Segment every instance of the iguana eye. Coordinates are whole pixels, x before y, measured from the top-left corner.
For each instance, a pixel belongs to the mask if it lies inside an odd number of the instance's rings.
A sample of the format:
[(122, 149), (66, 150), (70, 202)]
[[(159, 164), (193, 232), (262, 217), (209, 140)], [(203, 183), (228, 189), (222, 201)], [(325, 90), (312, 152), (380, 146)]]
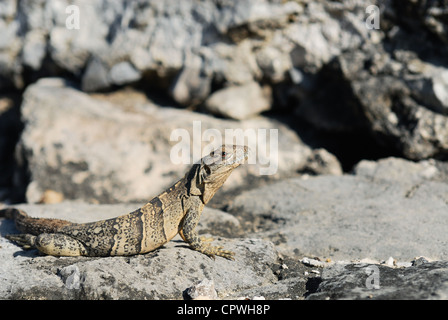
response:
[(211, 157), (214, 157), (214, 152), (213, 150), (210, 154)]

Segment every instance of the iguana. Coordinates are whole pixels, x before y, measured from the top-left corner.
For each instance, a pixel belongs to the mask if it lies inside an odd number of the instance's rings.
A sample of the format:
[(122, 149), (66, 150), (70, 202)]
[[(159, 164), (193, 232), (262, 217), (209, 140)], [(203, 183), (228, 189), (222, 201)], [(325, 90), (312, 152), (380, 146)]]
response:
[(58, 219), (32, 218), (20, 209), (10, 208), (0, 210), (0, 217), (14, 219), (17, 228), (23, 234), (9, 235), (5, 237), (25, 248), (36, 248), (42, 253), (55, 256), (123, 256), (147, 253), (156, 249), (168, 242), (178, 233), (185, 242), (189, 244), (191, 248), (211, 257), (220, 256), (234, 261), (234, 253), (221, 247), (211, 246), (212, 238), (206, 239), (200, 237), (195, 229), (204, 207), (228, 178), (232, 171), (248, 158), (248, 146), (224, 145), (209, 154), (193, 165), (183, 178), (140, 208), (130, 213), (115, 218), (88, 223), (80, 224)]

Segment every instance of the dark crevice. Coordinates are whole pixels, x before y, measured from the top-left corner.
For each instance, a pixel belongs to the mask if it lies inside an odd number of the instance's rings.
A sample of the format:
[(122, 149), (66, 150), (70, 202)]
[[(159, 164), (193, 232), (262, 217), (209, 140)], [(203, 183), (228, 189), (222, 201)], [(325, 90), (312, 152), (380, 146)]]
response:
[(312, 294), (317, 292), (320, 284), (322, 282), (322, 278), (320, 277), (309, 277), (307, 281), (305, 286), (306, 288), (306, 292), (304, 296), (305, 298)]
[(340, 162), (344, 172), (351, 172), (354, 166), (361, 160), (376, 160), (386, 157), (403, 157), (403, 154), (399, 152), (395, 142), (390, 139), (378, 139), (379, 132), (372, 132), (359, 99), (353, 91), (350, 81), (346, 79), (336, 58), (335, 59), (324, 66), (318, 74), (314, 75), (303, 73), (303, 78), (301, 84), (295, 86), (287, 81), (274, 86), (273, 91), (274, 103), (272, 111), (264, 113), (270, 118), (275, 119), (287, 125), (297, 133), (305, 144), (314, 149), (323, 148), (337, 157)]
[(30, 179), (27, 167), (26, 158), (16, 155), (16, 147), (24, 128), (24, 124), (21, 119), (20, 112), (20, 107), (22, 100), (22, 91), (12, 91), (8, 93), (0, 93), (0, 183), (0, 202), (6, 201), (13, 203), (24, 202), (25, 198), (25, 191)]

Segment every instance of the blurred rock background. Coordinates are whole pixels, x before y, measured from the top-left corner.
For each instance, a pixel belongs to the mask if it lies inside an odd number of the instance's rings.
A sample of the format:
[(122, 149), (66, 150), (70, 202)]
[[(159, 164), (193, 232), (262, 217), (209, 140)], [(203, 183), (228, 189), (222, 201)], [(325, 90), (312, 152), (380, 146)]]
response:
[(185, 128), (192, 135), (193, 121), (201, 121), (202, 129), (279, 129), (278, 173), (271, 176), (260, 176), (256, 165), (243, 166), (234, 173), (210, 205), (230, 212), (240, 219), (243, 229), (273, 242), (278, 250), (294, 255), (311, 254), (339, 259), (362, 258), (386, 259), (390, 254), (409, 262), (415, 256), (428, 254), (435, 259), (446, 259), (448, 240), (442, 224), (447, 219), (448, 135), (448, 0), (323, 1), (241, 0), (170, 1), (82, 0), (5, 0), (0, 2), (0, 203), (53, 203), (68, 200), (97, 204), (116, 203), (140, 203), (151, 198), (182, 176), (188, 167), (170, 162), (171, 134), (174, 129)]
[[(448, 65), (447, 7), (445, 1), (371, 1), (379, 9), (377, 17), (366, 11), (368, 4), (364, 1), (128, 1), (105, 0), (89, 1), (29, 1), (7, 0), (0, 3), (0, 200), (40, 202), (46, 190), (54, 190), (69, 199), (103, 202), (140, 201), (154, 195), (172, 182), (186, 168), (172, 165), (168, 160), (170, 147), (169, 134), (175, 128), (190, 128), (194, 118), (213, 128), (280, 128), (279, 177), (305, 172), (338, 174), (350, 171), (358, 161), (393, 156), (414, 160), (430, 159), (446, 160), (448, 153)], [(379, 29), (369, 29), (373, 22), (378, 24)], [(242, 184), (246, 178), (234, 179)]]
[[(220, 130), (227, 127), (280, 128), (279, 176), (303, 172), (340, 174), (342, 169), (348, 173), (359, 160), (395, 156), (413, 160), (430, 159), (446, 160), (448, 153), (448, 65), (447, 7), (445, 1), (371, 1), (379, 10), (377, 16), (372, 16), (365, 1), (128, 1), (103, 0), (91, 1), (27, 1), (7, 0), (0, 3), (0, 167), (1, 200), (38, 202), (49, 189), (62, 193), (65, 198), (104, 202), (142, 201), (168, 185), (186, 169), (167, 162), (170, 147), (169, 134), (175, 128), (189, 128), (194, 118)], [(49, 77), (57, 77), (61, 80), (39, 81)], [(380, 29), (371, 29), (375, 22)]]

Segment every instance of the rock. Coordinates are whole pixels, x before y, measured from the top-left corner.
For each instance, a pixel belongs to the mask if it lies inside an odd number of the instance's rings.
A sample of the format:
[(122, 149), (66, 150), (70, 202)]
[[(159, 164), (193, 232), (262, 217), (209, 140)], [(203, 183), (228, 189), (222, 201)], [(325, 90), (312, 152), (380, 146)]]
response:
[(324, 267), (328, 265), (328, 263), (315, 259), (310, 258), (306, 257), (304, 257), (301, 261), (303, 264), (314, 267)]
[(425, 101), (425, 107), (426, 107), (438, 113), (446, 115), (448, 114), (448, 97), (447, 93), (448, 87), (448, 69), (441, 67), (436, 67), (430, 64), (425, 64), (421, 66), (417, 75), (409, 76), (407, 78), (407, 83), (412, 90), (412, 96), (413, 96), (420, 101)]
[(61, 277), (67, 289), (71, 290), (72, 289), (80, 289), (81, 278), (80, 277), (80, 272), (78, 266), (74, 265), (70, 265), (68, 266), (63, 268), (59, 270), (59, 274)]
[(225, 297), (229, 299), (244, 300), (256, 300), (271, 299), (269, 300), (292, 299), (297, 300), (303, 298), (301, 294), (304, 289), (305, 289), (306, 281), (303, 277), (297, 277), (295, 278), (291, 278), (280, 281), (274, 284), (271, 284), (255, 288), (244, 290), (240, 292), (236, 295)]
[(365, 177), (376, 180), (392, 180), (398, 183), (403, 182), (417, 182), (426, 180), (446, 182), (448, 178), (448, 165), (446, 162), (438, 161), (433, 159), (429, 160), (424, 160), (417, 162), (413, 162), (398, 158), (391, 157), (375, 161), (364, 160), (355, 165), (354, 172), (356, 175)]
[(392, 266), (396, 265), (396, 260), (393, 259), (393, 257), (389, 257), (384, 263), (385, 265), (389, 267), (394, 267)]
[[(388, 37), (394, 42), (402, 41), (403, 46), (397, 46), (394, 50), (390, 51), (384, 41), (374, 41), (369, 37), (361, 37), (362, 41), (359, 50), (346, 50), (341, 54), (328, 66), (333, 74), (341, 73), (342, 79), (339, 91), (345, 92), (340, 102), (347, 107), (343, 118), (331, 119), (333, 128), (349, 130), (355, 128), (344, 120), (350, 120), (349, 113), (355, 119), (352, 123), (367, 129), (379, 143), (393, 148), (409, 159), (420, 160), (432, 157), (443, 157), (447, 151), (447, 120), (443, 102), (443, 89), (446, 85), (445, 81), (446, 65), (438, 63), (438, 57), (427, 61), (418, 58), (430, 53), (439, 45), (425, 46), (427, 34), (423, 28), (409, 34), (405, 27), (411, 22), (406, 17), (402, 19), (390, 13), (395, 9), (380, 6), (384, 14), (381, 23), (392, 23), (395, 27), (386, 32), (379, 32), (380, 38)], [(413, 21), (423, 19), (427, 11), (414, 8), (415, 4), (406, 3), (408, 12), (413, 12)], [(327, 109), (331, 110), (332, 101), (326, 101)], [(325, 81), (333, 81), (328, 76)], [(359, 103), (352, 104), (356, 99)], [(370, 34), (376, 34), (373, 30)]]
[(419, 258), (415, 258), (412, 262), (412, 266), (422, 266), (420, 265), (430, 262), (424, 257), (417, 257)]
[(108, 71), (106, 67), (102, 63), (102, 62), (97, 59), (91, 59), (86, 69), (81, 83), (82, 85), (82, 90), (89, 92), (95, 91), (99, 91), (108, 88), (110, 85), (110, 80), (108, 76)]
[(311, 291), (311, 287), (315, 288), (311, 283), (317, 282), (320, 278), (312, 272), (312, 268), (301, 263), (295, 258), (279, 255), (279, 263), (277, 264), (275, 273), (279, 281), (271, 284), (268, 284), (240, 291), (225, 298), (226, 299), (253, 300), (260, 296), (270, 300), (298, 300), (302, 299)]
[(214, 69), (215, 77), (218, 81), (226, 83), (230, 86), (241, 85), (252, 82), (261, 78), (262, 74), (259, 68), (255, 57), (252, 52), (254, 51), (254, 46), (250, 40), (244, 38), (240, 43), (234, 44), (229, 44), (220, 42), (212, 46), (212, 50), (207, 50), (208, 54), (208, 62), (207, 63), (212, 65)]
[(112, 83), (116, 84), (117, 85), (122, 85), (133, 82), (139, 80), (141, 76), (139, 72), (128, 62), (120, 62), (112, 67), (109, 75)]
[[(25, 125), (16, 154), (25, 157), (19, 160), (27, 164), (31, 180), (27, 187), (27, 202), (40, 202), (45, 190), (50, 189), (60, 193), (67, 199), (83, 199), (89, 202), (101, 203), (143, 201), (156, 195), (184, 176), (191, 164), (202, 156), (193, 154), (195, 146), (205, 147), (211, 140), (205, 136), (206, 130), (213, 129), (223, 143), (230, 137), (234, 143), (247, 144), (254, 149), (251, 165), (244, 165), (233, 173), (222, 189), (250, 184), (249, 178), (265, 174), (275, 177), (290, 175), (310, 165), (308, 160), (313, 151), (302, 142), (294, 131), (276, 121), (261, 117), (240, 122), (220, 119), (190, 111), (156, 106), (142, 94), (127, 92), (120, 99), (120, 94), (90, 96), (67, 85), (62, 79), (42, 79), (27, 89), (21, 108), (23, 121)], [(173, 147), (180, 143), (186, 144), (188, 151), (185, 161), (172, 156)], [(255, 137), (255, 143), (249, 137)], [(322, 164), (316, 164), (317, 170)], [(176, 132), (183, 134), (176, 137)], [(264, 145), (268, 150), (263, 152)], [(229, 129), (231, 135), (227, 137)]]
[(262, 89), (257, 83), (254, 82), (236, 87), (230, 87), (222, 89), (212, 94), (205, 103), (207, 110), (215, 114), (229, 118), (238, 120), (242, 120), (250, 118), (262, 112), (270, 109), (271, 102), (270, 99), (270, 92), (269, 88), (266, 90)]
[[(263, 48), (256, 52), (256, 60), (259, 67), (263, 74), (267, 76), (274, 83), (279, 83), (285, 80), (287, 74), (292, 68), (292, 64), (289, 52), (284, 52), (283, 48), (286, 47), (281, 43), (275, 43), (273, 40), (273, 43)], [(279, 37), (278, 41), (280, 42), (283, 40)]]
[[(411, 33), (405, 30), (410, 26), (416, 26), (412, 21), (433, 21), (430, 11), (436, 12), (440, 8), (425, 8), (410, 2), (405, 4), (402, 12), (406, 12), (414, 18), (396, 12), (398, 7), (393, 0), (385, 4), (377, 4), (380, 10), (381, 24), (395, 27), (370, 30), (365, 27), (365, 4), (359, 1), (341, 3), (315, 2), (306, 7), (304, 14), (299, 17), (298, 22), (285, 27), (285, 34), (296, 46), (290, 51), (292, 67), (304, 71), (306, 81), (298, 82), (294, 91), (291, 87), (279, 87), (276, 95), (283, 95), (282, 100), (287, 106), (296, 101), (295, 113), (299, 118), (311, 123), (313, 127), (332, 133), (347, 133), (353, 135), (366, 134), (382, 147), (392, 149), (398, 154), (410, 159), (419, 160), (435, 157), (445, 159), (447, 152), (447, 121), (444, 94), (446, 86), (446, 78), (447, 68), (441, 56), (446, 55), (446, 47), (440, 56), (432, 53), (441, 45), (434, 43), (429, 46), (428, 33), (424, 27), (413, 28)], [(430, 60), (419, 58), (424, 56), (432, 56)], [(394, 45), (387, 46), (391, 38)]]
[(214, 282), (211, 280), (205, 279), (187, 289), (186, 290), (184, 295), (186, 299), (199, 300), (213, 300), (217, 299), (217, 295), (216, 291), (214, 287)]
[[(0, 237), (1, 278), (0, 295), (1, 299), (182, 299), (184, 291), (206, 278), (214, 282), (217, 296), (222, 298), (250, 288), (272, 284), (278, 281), (273, 271), (278, 256), (271, 242), (255, 239), (216, 239), (217, 243), (236, 253), (236, 261), (230, 261), (218, 257), (214, 260), (198, 252), (192, 250), (177, 237), (161, 248), (148, 254), (128, 257), (108, 257), (104, 258), (39, 256), (35, 250), (24, 251), (4, 238)], [(64, 203), (52, 205), (20, 205), (19, 207), (34, 216), (65, 218), (70, 217), (72, 221), (85, 222), (117, 216), (133, 209), (137, 205), (88, 205), (76, 203)], [(0, 235), (16, 232), (13, 222), (0, 218)]]
[(248, 222), (256, 236), (273, 241), (281, 253), (319, 257), (321, 259), (344, 260), (368, 258), (383, 260), (392, 255), (395, 259), (409, 261), (414, 257), (423, 255), (435, 259), (447, 259), (444, 223), (446, 216), (446, 195), (448, 191), (448, 185), (444, 182), (425, 180), (413, 180), (395, 181), (393, 174), (390, 179), (367, 179), (362, 176), (343, 176), (328, 176), (308, 177), (307, 179), (293, 178), (244, 192), (236, 196), (229, 207), (229, 211)]
[(210, 92), (211, 88), (211, 79), (203, 74), (203, 72), (199, 68), (201, 67), (185, 67), (178, 75), (172, 83), (170, 90), (171, 95), (175, 101), (182, 105), (194, 105), (198, 104), (203, 101), (207, 98)]
[[(447, 299), (448, 295), (448, 289), (446, 284), (448, 280), (448, 275), (447, 271), (448, 265), (448, 261), (435, 261), (416, 266), (404, 268), (393, 268), (381, 265), (351, 264), (337, 264), (325, 269), (322, 274), (321, 280), (316, 292), (308, 295), (307, 299), (311, 300), (344, 299), (367, 299), (390, 300), (400, 299), (401, 300), (432, 300), (436, 299), (441, 300)], [(377, 276), (377, 286), (372, 286), (372, 276)]]
[(40, 30), (34, 30), (29, 32), (24, 40), (22, 55), (23, 64), (30, 67), (35, 70), (38, 70), (41, 66), (46, 53), (46, 49), (45, 36)]
[(302, 172), (309, 172), (316, 175), (322, 175), (326, 174), (331, 175), (342, 175), (343, 171), (340, 163), (336, 157), (332, 154), (323, 148), (319, 148), (314, 150), (307, 160), (307, 164)]
[(198, 226), (203, 232), (217, 234), (221, 236), (228, 237), (233, 237), (245, 234), (244, 233), (243, 228), (240, 223), (238, 219), (234, 216), (230, 214), (220, 210), (211, 208), (207, 208), (208, 214), (201, 216), (201, 220), (199, 221)]
[[(25, 11), (24, 15), (33, 20), (34, 25), (30, 26), (28, 25), (24, 26), (25, 30), (41, 29), (47, 37), (47, 54), (51, 62), (63, 70), (66, 70), (72, 74), (79, 80), (83, 77), (86, 67), (90, 60), (97, 60), (102, 64), (109, 69), (113, 64), (109, 64), (110, 60), (106, 58), (110, 56), (107, 51), (112, 49), (110, 46), (111, 40), (108, 36), (112, 30), (117, 13), (121, 10), (119, 3), (108, 2), (100, 2), (87, 6), (80, 2), (75, 4), (67, 2), (50, 1), (43, 5), (43, 3), (36, 3), (33, 7), (25, 5), (21, 6), (20, 11)], [(54, 70), (49, 70), (51, 75), (58, 75), (57, 68)], [(108, 5), (108, 10), (104, 10), (103, 5)], [(122, 51), (116, 50), (117, 55)], [(70, 7), (70, 5), (75, 5), (75, 7)]]
[[(82, 74), (90, 60), (98, 60), (106, 69), (107, 74), (117, 64), (123, 62), (133, 64), (138, 72), (133, 71), (128, 74), (135, 78), (141, 79), (142, 74), (156, 73), (159, 78), (168, 79), (185, 68), (189, 69), (194, 66), (189, 57), (193, 56), (200, 57), (205, 50), (211, 53), (210, 57), (203, 61), (200, 69), (205, 70), (206, 82), (210, 83), (214, 74), (224, 75), (227, 82), (240, 84), (254, 78), (252, 71), (257, 69), (254, 56), (250, 51), (253, 44), (230, 46), (231, 52), (230, 59), (225, 58), (214, 48), (215, 44), (228, 37), (239, 43), (254, 33), (267, 38), (271, 32), (270, 27), (281, 28), (289, 24), (289, 17), (302, 11), (301, 6), (293, 2), (282, 4), (265, 1), (247, 1), (243, 4), (223, 3), (218, 6), (211, 1), (198, 3), (190, 0), (179, 3), (171, 3), (168, 7), (149, 0), (137, 4), (124, 1), (101, 0), (90, 6), (81, 2), (74, 4), (76, 10), (69, 8), (70, 2), (51, 1), (47, 3), (23, 4), (18, 5), (16, 0), (7, 0), (0, 16), (0, 22), (4, 28), (4, 58), (20, 56), (15, 65), (10, 58), (1, 74), (9, 83), (8, 74), (15, 74), (16, 82), (23, 81), (23, 64), (39, 71), (44, 63), (42, 57), (48, 56), (51, 63), (69, 72), (79, 78), (83, 78), (84, 83), (91, 82), (92, 72)], [(115, 83), (111, 81), (102, 87), (86, 86), (90, 90), (108, 89)], [(38, 29), (41, 34), (40, 39), (32, 36)], [(187, 84), (188, 79), (181, 77), (176, 80)], [(51, 70), (51, 75), (57, 75), (57, 70)], [(247, 61), (253, 61), (252, 66), (248, 67)], [(227, 61), (220, 65), (222, 57)], [(168, 90), (170, 86), (165, 86), (163, 90)], [(24, 55), (19, 56), (23, 48)], [(225, 63), (229, 68), (222, 68)]]
[[(446, 116), (433, 111), (428, 107), (409, 97), (411, 90), (401, 82), (389, 76), (380, 78), (371, 78), (356, 82), (353, 86), (356, 96), (361, 97), (363, 111), (370, 122), (369, 126), (379, 133), (378, 138), (382, 135), (388, 136), (391, 145), (407, 158), (417, 160), (425, 159), (431, 157), (442, 157), (448, 151), (448, 143), (447, 120)], [(392, 96), (399, 97), (397, 101), (392, 100)]]

